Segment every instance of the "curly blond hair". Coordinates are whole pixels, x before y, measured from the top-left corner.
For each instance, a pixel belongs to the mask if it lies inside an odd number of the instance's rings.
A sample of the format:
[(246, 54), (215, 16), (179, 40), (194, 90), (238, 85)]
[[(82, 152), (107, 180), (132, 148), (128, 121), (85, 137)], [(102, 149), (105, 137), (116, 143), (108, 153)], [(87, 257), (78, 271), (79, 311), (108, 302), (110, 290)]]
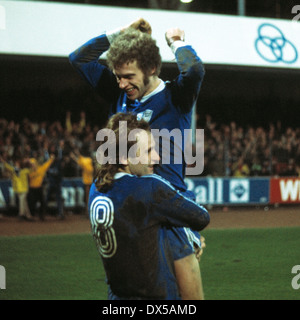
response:
[(145, 75), (149, 74), (154, 68), (155, 70), (154, 76), (155, 75), (159, 76), (161, 70), (161, 66), (162, 62), (160, 52), (155, 40), (148, 34), (137, 30), (132, 28), (129, 28), (123, 32), (113, 41), (107, 54), (107, 64), (111, 70), (121, 66), (126, 63), (137, 61), (137, 66), (142, 70)]

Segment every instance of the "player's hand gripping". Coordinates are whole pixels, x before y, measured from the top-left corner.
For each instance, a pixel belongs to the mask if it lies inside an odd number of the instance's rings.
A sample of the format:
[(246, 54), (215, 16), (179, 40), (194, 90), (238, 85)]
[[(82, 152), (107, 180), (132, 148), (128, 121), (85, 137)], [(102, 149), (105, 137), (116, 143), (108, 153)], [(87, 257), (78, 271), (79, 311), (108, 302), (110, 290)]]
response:
[(201, 248), (197, 247), (196, 249), (195, 247), (195, 254), (198, 261), (200, 262), (201, 257), (203, 253), (203, 251), (206, 246), (205, 241), (205, 239), (202, 235), (200, 238), (201, 244)]
[(171, 28), (167, 30), (165, 34), (165, 37), (168, 45), (171, 46), (171, 45), (174, 41), (179, 40), (184, 41), (185, 39), (185, 32), (182, 30), (178, 28)]
[(142, 32), (147, 33), (151, 35), (152, 31), (152, 30), (151, 26), (149, 22), (142, 18), (138, 18), (138, 19), (134, 21), (130, 24), (122, 29), (122, 31), (124, 31), (129, 28), (133, 28)]

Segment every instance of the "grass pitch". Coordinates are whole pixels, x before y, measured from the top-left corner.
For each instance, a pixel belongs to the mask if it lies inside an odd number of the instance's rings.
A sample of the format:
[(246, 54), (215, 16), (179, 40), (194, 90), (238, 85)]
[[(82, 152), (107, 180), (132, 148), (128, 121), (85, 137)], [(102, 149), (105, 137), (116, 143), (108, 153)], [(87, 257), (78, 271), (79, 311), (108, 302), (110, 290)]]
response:
[[(294, 265), (300, 265), (300, 227), (294, 228), (220, 230), (214, 229), (205, 230), (202, 234), (205, 236), (207, 245), (201, 263), (201, 268), (206, 300), (300, 300), (300, 290), (292, 289), (292, 280), (296, 275), (291, 272)], [(105, 274), (91, 234), (81, 235), (26, 236), (10, 237), (0, 237), (0, 264), (6, 268), (6, 290), (0, 290), (0, 300), (106, 300), (107, 294), (107, 288), (105, 282)]]

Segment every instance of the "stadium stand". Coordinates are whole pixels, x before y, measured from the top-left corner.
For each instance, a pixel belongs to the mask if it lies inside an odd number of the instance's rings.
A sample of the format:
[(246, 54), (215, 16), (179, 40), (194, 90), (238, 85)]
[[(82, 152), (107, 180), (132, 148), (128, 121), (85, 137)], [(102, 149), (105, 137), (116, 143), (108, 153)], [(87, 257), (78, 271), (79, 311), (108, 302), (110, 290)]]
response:
[[(227, 124), (215, 122), (210, 115), (206, 115), (204, 128), (205, 140), (204, 150), (205, 162), (203, 176), (211, 175), (218, 176), (300, 176), (300, 128), (289, 127), (285, 129), (281, 128), (280, 122), (273, 124), (268, 128), (249, 126), (245, 128), (234, 122)], [(89, 154), (94, 160), (97, 147), (96, 135), (100, 127), (86, 123), (84, 111), (78, 122), (71, 122), (71, 113), (67, 112), (65, 124), (58, 121), (48, 123), (47, 121), (34, 122), (25, 117), (21, 122), (9, 121), (4, 118), (0, 119), (0, 153), (7, 162), (13, 165), (15, 159), (20, 158), (26, 159), (34, 158), (41, 164), (47, 160), (47, 153), (54, 152), (60, 141), (64, 140), (63, 153), (63, 177), (81, 177), (81, 167), (70, 159), (70, 154), (76, 150), (87, 149)], [(0, 178), (8, 178), (1, 163), (0, 172)], [(193, 146), (197, 149), (201, 146)]]

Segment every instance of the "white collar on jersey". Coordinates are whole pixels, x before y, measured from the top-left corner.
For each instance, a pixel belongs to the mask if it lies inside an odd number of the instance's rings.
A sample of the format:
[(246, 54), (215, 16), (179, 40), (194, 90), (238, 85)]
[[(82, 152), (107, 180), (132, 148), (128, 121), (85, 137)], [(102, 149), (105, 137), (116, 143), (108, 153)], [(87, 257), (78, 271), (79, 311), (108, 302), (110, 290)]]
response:
[(114, 181), (115, 180), (119, 179), (126, 175), (132, 176), (132, 175), (125, 172), (117, 172), (114, 177)]
[[(134, 177), (139, 177), (141, 176), (138, 176), (124, 172), (117, 172), (114, 176), (114, 180), (120, 179), (121, 178), (127, 175), (132, 177), (136, 176)], [(156, 176), (156, 174), (148, 174), (141, 177), (146, 177), (153, 176), (153, 175)]]
[(156, 89), (147, 95), (143, 97), (142, 98), (140, 101), (142, 103), (144, 102), (154, 95), (162, 91), (163, 89), (164, 91), (165, 86), (165, 82), (163, 80), (159, 79), (160, 81), (160, 83)]

